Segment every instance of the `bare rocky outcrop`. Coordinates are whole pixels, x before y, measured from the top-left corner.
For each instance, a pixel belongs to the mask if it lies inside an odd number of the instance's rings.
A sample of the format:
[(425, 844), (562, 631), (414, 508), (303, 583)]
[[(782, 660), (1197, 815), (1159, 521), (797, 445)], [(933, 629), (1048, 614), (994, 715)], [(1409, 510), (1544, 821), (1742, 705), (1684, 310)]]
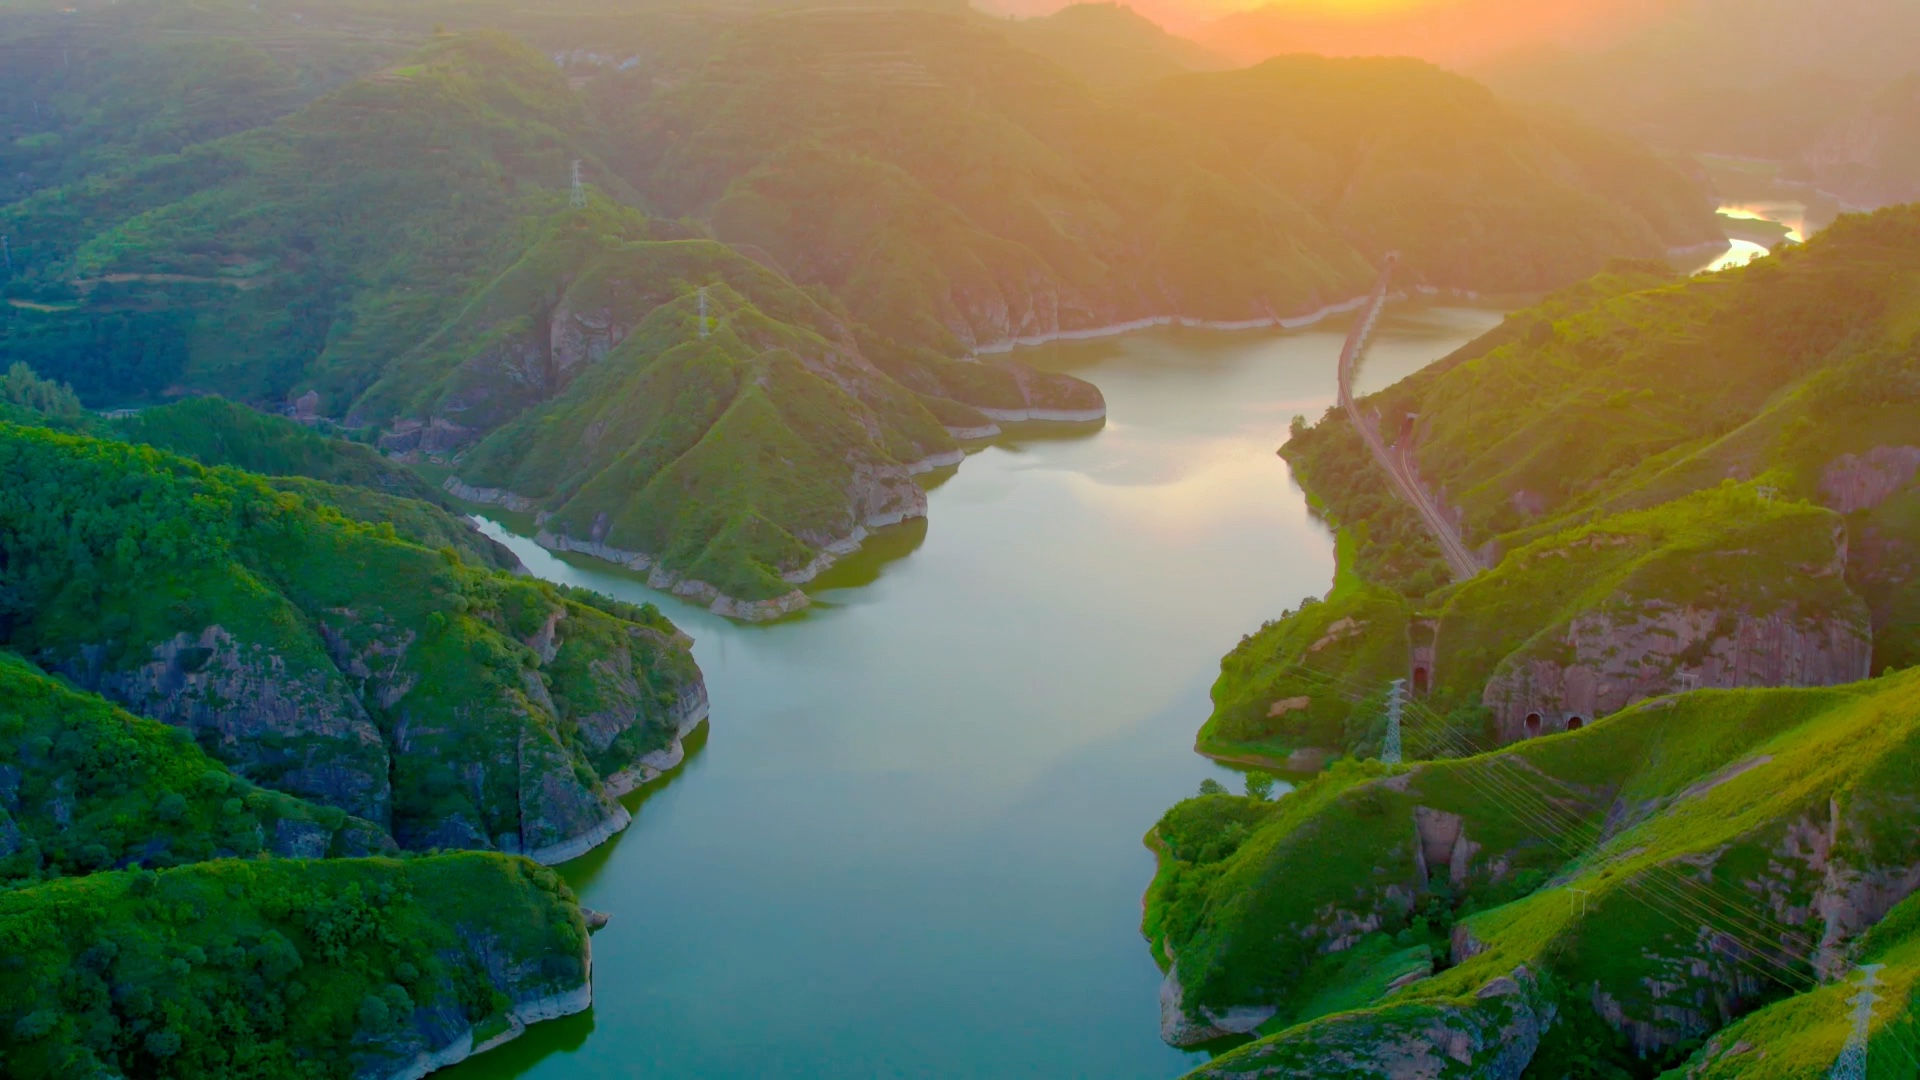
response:
[(442, 488), (458, 499), (480, 505), (496, 505), (517, 513), (535, 513), (541, 508), (539, 502), (504, 489), (481, 487), (467, 484), (454, 476), (449, 476), (443, 483)]
[(1503, 660), (1484, 690), (1483, 703), (1492, 710), (1502, 735), (1509, 740), (1563, 729), (1574, 718), (1590, 721), (1648, 698), (1689, 689), (1839, 685), (1867, 678), (1873, 655), (1866, 610), (1806, 619), (1781, 611), (1763, 615), (1691, 607), (1660, 601), (1646, 601), (1633, 611), (1589, 611), (1570, 620), (1557, 640), (1540, 642)]
[(406, 418), (398, 419), (379, 437), (377, 445), (382, 452), (403, 461), (437, 460), (449, 457), (471, 444), (479, 435), (478, 431), (438, 416), (425, 420)]
[(1176, 962), (1169, 965), (1160, 990), (1161, 1038), (1171, 1045), (1184, 1047), (1197, 1045), (1230, 1035), (1242, 1035), (1252, 1033), (1277, 1013), (1274, 1006), (1240, 1006), (1218, 1011), (1203, 1007), (1188, 1011), (1184, 1002), (1184, 989), (1178, 978), (1178, 966)]
[(1470, 840), (1466, 834), (1464, 820), (1460, 815), (1419, 805), (1414, 814), (1416, 837), (1415, 854), (1420, 880), (1427, 881), (1438, 867), (1447, 867), (1450, 885), (1457, 888), (1466, 884), (1474, 856), (1480, 851), (1481, 845)]
[(700, 686), (697, 693), (684, 696), (676, 704), (674, 713), (675, 733), (668, 746), (642, 756), (637, 763), (606, 778), (605, 783), (607, 790), (616, 797), (625, 795), (679, 766), (685, 759), (684, 740), (709, 718), (709, 706), (704, 686)]
[(121, 668), (110, 667), (105, 647), (89, 646), (63, 661), (55, 657), (45, 666), (136, 713), (185, 729), (236, 772), (249, 779), (383, 825), (390, 821), (389, 760), (383, 737), (340, 672), (319, 661), (302, 669), (282, 652), (240, 642), (222, 626), (213, 625), (196, 634), (180, 634), (153, 647), (148, 661)]
[(1523, 965), (1482, 985), (1469, 1001), (1412, 1001), (1360, 1012), (1340, 1013), (1303, 1024), (1220, 1057), (1189, 1075), (1210, 1080), (1246, 1080), (1251, 1077), (1323, 1080), (1332, 1077), (1380, 1077), (1403, 1080), (1517, 1080), (1526, 1071), (1557, 1012), (1530, 970)]
[(354, 1080), (416, 1080), (504, 1044), (520, 1036), (532, 1024), (586, 1011), (593, 1004), (591, 939), (583, 937), (580, 980), (556, 985), (541, 975), (539, 957), (516, 958), (487, 934), (463, 930), (475, 953), (481, 957), (492, 987), (507, 996), (510, 1006), (489, 1026), (493, 1033), (476, 1040), (476, 1029), (450, 1010), (418, 1009), (407, 1028), (396, 1034), (364, 1042)]
[(1846, 454), (1834, 459), (1823, 472), (1820, 487), (1825, 504), (1839, 513), (1848, 514), (1876, 507), (1897, 492), (1912, 484), (1920, 467), (1920, 446), (1879, 446), (1862, 455)]

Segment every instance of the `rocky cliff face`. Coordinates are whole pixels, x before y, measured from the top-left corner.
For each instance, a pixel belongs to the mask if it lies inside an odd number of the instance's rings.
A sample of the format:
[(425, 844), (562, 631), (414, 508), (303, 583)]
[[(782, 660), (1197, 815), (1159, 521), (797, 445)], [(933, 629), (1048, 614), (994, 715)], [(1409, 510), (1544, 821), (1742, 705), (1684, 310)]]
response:
[[(498, 849), (556, 863), (583, 853), (625, 827), (630, 818), (599, 778), (639, 767), (641, 758), (675, 739), (681, 722), (706, 698), (696, 673), (683, 673), (687, 643), (651, 628), (590, 626), (576, 640), (567, 628), (568, 607), (555, 606), (535, 640), (541, 658), (518, 685), (471, 683), (452, 712), (417, 653), (414, 633), (343, 610), (327, 613), (317, 626), (336, 668), (293, 676), (284, 653), (239, 640), (219, 625), (160, 644), (149, 663), (118, 671), (103, 667), (105, 650), (90, 647), (56, 669), (132, 710), (191, 731), (207, 749), (248, 779), (380, 823), (406, 848)], [(472, 794), (464, 800), (423, 800), (420, 795), (450, 782)], [(563, 728), (579, 732), (591, 765), (559, 737)], [(575, 607), (574, 622), (612, 623), (601, 613)], [(292, 848), (312, 847), (311, 837), (276, 837)]]
[(50, 666), (82, 687), (101, 694), (133, 712), (184, 728), (240, 776), (383, 825), (390, 824), (389, 757), (380, 733), (339, 670), (290, 663), (284, 653), (261, 648), (259, 642), (241, 642), (222, 626), (213, 624), (196, 635), (182, 634), (153, 646), (148, 662), (115, 670), (106, 666), (106, 649), (94, 645)]
[(1876, 508), (1894, 494), (1912, 484), (1920, 467), (1920, 446), (1878, 446), (1861, 455), (1845, 454), (1834, 459), (1821, 474), (1820, 490), (1825, 504), (1843, 515)]
[(417, 1008), (401, 1032), (361, 1037), (354, 1080), (416, 1080), (520, 1037), (530, 1024), (583, 1012), (593, 1006), (591, 940), (583, 936), (578, 979), (553, 979), (543, 969), (552, 967), (553, 957), (528, 956), (503, 947), (497, 936), (479, 927), (463, 926), (456, 929), (491, 986), (509, 1002), (504, 1010), (479, 1025), (471, 1024), (453, 995), (436, 1008)]
[(1690, 608), (1664, 602), (1648, 602), (1636, 610), (1587, 612), (1572, 619), (1557, 638), (1535, 643), (1503, 660), (1486, 687), (1481, 700), (1492, 711), (1503, 739), (1514, 740), (1580, 726), (1647, 698), (1701, 688), (1824, 686), (1853, 682), (1868, 677), (1873, 647), (1864, 607), (1839, 617), (1797, 618), (1781, 611), (1763, 615)]
[[(406, 848), (497, 848), (554, 862), (578, 854), (625, 826), (628, 817), (604, 782), (674, 740), (687, 700), (704, 698), (687, 639), (652, 608), (615, 604), (464, 563), (456, 551), (429, 551), (290, 495), (244, 473), (208, 470), (142, 447), (14, 430), (0, 432), (0, 452), (33, 459), (38, 473), (70, 477), (64, 494), (87, 512), (0, 500), (1, 574), (22, 564), (10, 556), (31, 536), (38, 567), (13, 644), (40, 662), (137, 713), (190, 732), (203, 748), (249, 780), (382, 824)], [(132, 568), (119, 580), (86, 591), (37, 588), (60, 577), (54, 559), (90, 545), (113, 545), (129, 563), (128, 529), (193, 537), (167, 564)]]
[(1192, 1080), (1241, 1080), (1245, 1078), (1390, 1078), (1394, 1080), (1517, 1080), (1526, 1071), (1556, 1014), (1556, 1006), (1541, 992), (1535, 975), (1524, 966), (1489, 981), (1463, 1001), (1414, 1003), (1328, 1017), (1228, 1053), (1187, 1075)]
[[(1179, 887), (1208, 889), (1204, 905), (1177, 895), (1163, 926), (1197, 909), (1199, 926), (1178, 931), (1179, 967), (1200, 973), (1187, 988), (1186, 1032), (1215, 1035), (1259, 1004), (1290, 1014), (1333, 996), (1352, 1010), (1303, 1021), (1221, 1058), (1198, 1075), (1556, 1076), (1572, 1064), (1564, 1039), (1553, 1050), (1539, 1035), (1556, 1019), (1602, 1023), (1622, 1036), (1624, 1068), (1700, 1040), (1793, 989), (1843, 977), (1876, 942), (1888, 918), (1920, 890), (1920, 840), (1909, 826), (1917, 782), (1910, 761), (1919, 731), (1920, 679), (1901, 675), (1834, 688), (1697, 692), (1628, 709), (1570, 737), (1528, 741), (1481, 757), (1426, 763), (1364, 779), (1358, 769), (1323, 779), (1288, 797), (1309, 802), (1265, 817), (1220, 869)], [(1376, 961), (1432, 927), (1435, 895), (1454, 905), (1447, 966), (1389, 982)], [(1168, 820), (1228, 820), (1233, 805), (1200, 800)], [(1418, 883), (1398, 902), (1389, 883)]]

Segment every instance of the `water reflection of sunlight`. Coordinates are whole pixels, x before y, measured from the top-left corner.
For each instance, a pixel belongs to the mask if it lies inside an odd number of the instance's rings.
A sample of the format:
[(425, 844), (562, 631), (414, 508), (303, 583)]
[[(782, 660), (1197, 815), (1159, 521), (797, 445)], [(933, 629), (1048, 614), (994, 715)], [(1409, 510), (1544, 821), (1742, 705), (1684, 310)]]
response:
[(1738, 239), (1732, 239), (1728, 250), (1704, 266), (1693, 272), (1697, 274), (1712, 273), (1732, 267), (1743, 266), (1755, 259), (1765, 256), (1769, 253), (1769, 249), (1759, 243)]
[(1808, 227), (1808, 208), (1804, 203), (1788, 201), (1765, 201), (1761, 202), (1729, 203), (1723, 204), (1718, 211), (1720, 215), (1736, 220), (1772, 222), (1787, 228), (1786, 239), (1796, 242), (1804, 242)]
[(1251, 516), (1307, 519), (1304, 503), (1284, 498), (1287, 469), (1274, 455), (1271, 440), (1244, 436), (1197, 441), (1175, 456), (1163, 453), (1173, 448), (1159, 443), (1152, 455), (1132, 455), (1103, 469), (1070, 473), (1074, 495), (1101, 513), (1127, 519), (1139, 532), (1164, 537), (1183, 537), (1206, 533), (1227, 521), (1244, 520)]

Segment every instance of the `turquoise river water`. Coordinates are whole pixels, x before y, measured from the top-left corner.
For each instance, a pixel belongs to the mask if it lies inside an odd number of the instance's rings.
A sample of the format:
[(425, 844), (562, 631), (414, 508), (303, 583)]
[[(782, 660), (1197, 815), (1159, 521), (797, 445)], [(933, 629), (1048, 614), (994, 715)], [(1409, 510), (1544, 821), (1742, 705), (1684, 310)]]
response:
[[(517, 1041), (440, 1075), (452, 1080), (627, 1077), (726, 1078), (1032, 1077), (1167, 1080), (1202, 1060), (1157, 1038), (1159, 974), (1138, 932), (1140, 897), (1154, 866), (1140, 839), (1163, 811), (1211, 775), (1237, 787), (1239, 778), (1191, 752), (1220, 658), (1263, 621), (1330, 586), (1333, 546), (1274, 452), (1294, 414), (1316, 418), (1334, 401), (1334, 364), (1347, 323), (1335, 320), (1304, 331), (1224, 333), (1170, 330), (1023, 351), (1022, 360), (1082, 375), (1106, 393), (1110, 419), (1098, 431), (1004, 437), (933, 481), (929, 522), (889, 530), (817, 583), (815, 610), (772, 626), (740, 626), (647, 590), (637, 579), (590, 560), (562, 561), (499, 524), (487, 523), (538, 575), (658, 604), (692, 636), (711, 692), (712, 717), (677, 774), (632, 797), (636, 821), (622, 836), (562, 869), (586, 903), (613, 916), (594, 938), (596, 1006), (587, 1014), (538, 1025)], [(1361, 376), (1368, 389), (1388, 384), (1497, 324), (1498, 312), (1404, 304), (1389, 310)]]

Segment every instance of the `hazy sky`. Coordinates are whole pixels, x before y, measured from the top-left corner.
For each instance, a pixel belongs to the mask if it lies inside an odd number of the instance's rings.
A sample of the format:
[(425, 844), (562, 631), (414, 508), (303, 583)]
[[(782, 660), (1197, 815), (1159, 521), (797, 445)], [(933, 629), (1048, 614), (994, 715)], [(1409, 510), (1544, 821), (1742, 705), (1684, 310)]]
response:
[[(1293, 50), (1342, 54), (1411, 54), (1442, 61), (1469, 61), (1532, 44), (1601, 45), (1673, 9), (1680, 0), (1127, 0), (1130, 7), (1170, 28), (1244, 60)], [(976, 0), (985, 9), (1020, 15), (1044, 14), (1066, 5), (1060, 0)], [(1216, 26), (1216, 19), (1259, 8), (1260, 19), (1234, 19)]]

